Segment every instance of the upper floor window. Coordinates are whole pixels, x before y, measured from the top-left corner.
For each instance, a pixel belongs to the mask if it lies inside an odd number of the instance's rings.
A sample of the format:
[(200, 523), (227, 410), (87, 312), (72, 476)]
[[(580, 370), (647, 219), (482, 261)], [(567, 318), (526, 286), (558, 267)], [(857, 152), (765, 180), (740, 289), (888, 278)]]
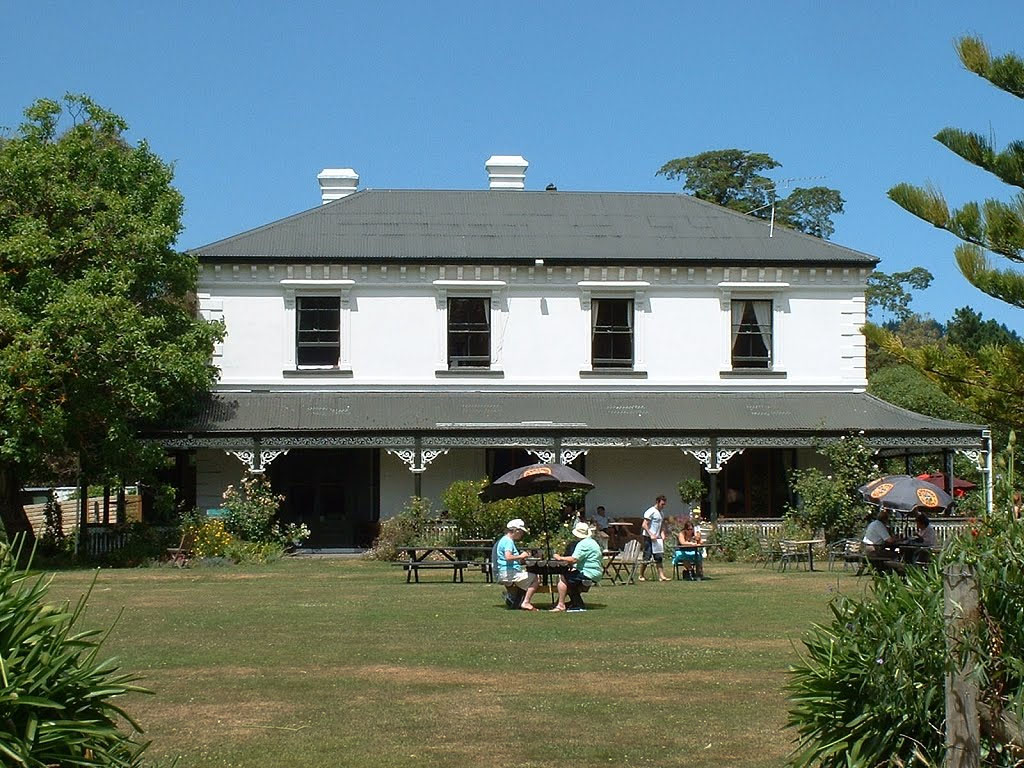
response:
[(634, 364), (634, 299), (610, 298), (592, 298), (591, 310), (593, 327), (592, 332), (592, 368), (632, 368)]
[(341, 351), (341, 299), (337, 296), (296, 297), (296, 362), (298, 366), (338, 367)]
[(450, 370), (468, 367), (490, 368), (491, 357), (490, 299), (481, 297), (454, 297), (448, 299), (447, 352), (448, 367)]
[(748, 368), (768, 369), (772, 367), (773, 302), (769, 300), (732, 300), (731, 305), (732, 329), (731, 361), (733, 369)]

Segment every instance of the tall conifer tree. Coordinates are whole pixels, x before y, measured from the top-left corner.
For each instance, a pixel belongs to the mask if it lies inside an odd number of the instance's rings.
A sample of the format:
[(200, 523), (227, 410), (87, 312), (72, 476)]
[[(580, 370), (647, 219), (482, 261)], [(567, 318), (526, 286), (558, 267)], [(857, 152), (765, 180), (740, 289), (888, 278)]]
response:
[[(954, 251), (957, 266), (966, 279), (983, 293), (1024, 309), (1024, 274), (1014, 266), (1024, 262), (1024, 193), (1018, 192), (1007, 201), (992, 199), (951, 208), (939, 189), (902, 183), (889, 190), (889, 198), (916, 216), (957, 236), (962, 241)], [(876, 328), (868, 328), (868, 335), (891, 353), (915, 365), (957, 399), (987, 419), (1016, 426), (1024, 423), (1024, 344), (1018, 341), (987, 345), (974, 352), (951, 345), (935, 345), (906, 350), (899, 339)], [(955, 128), (944, 128), (934, 138), (968, 162), (987, 171), (1017, 190), (1024, 190), (1024, 141), (1013, 141), (1000, 151), (989, 137)], [(967, 36), (956, 40), (956, 49), (964, 67), (1011, 95), (1024, 99), (1024, 60), (1012, 53), (993, 58), (982, 39)], [(989, 252), (1011, 264), (991, 261)]]

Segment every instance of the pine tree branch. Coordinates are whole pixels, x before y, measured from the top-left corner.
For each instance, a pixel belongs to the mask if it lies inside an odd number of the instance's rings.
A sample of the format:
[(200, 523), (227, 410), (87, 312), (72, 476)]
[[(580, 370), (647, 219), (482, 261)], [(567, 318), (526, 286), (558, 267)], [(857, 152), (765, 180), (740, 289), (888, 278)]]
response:
[(963, 244), (955, 248), (955, 260), (962, 275), (973, 285), (986, 294), (1020, 308), (1024, 308), (1024, 275), (1012, 269), (999, 269), (992, 267), (980, 246)]
[(955, 41), (955, 47), (962, 63), (965, 68), (987, 80), (998, 88), (1020, 98), (1024, 98), (1024, 60), (1013, 54), (1009, 54), (993, 59), (987, 47), (979, 37), (966, 36)]

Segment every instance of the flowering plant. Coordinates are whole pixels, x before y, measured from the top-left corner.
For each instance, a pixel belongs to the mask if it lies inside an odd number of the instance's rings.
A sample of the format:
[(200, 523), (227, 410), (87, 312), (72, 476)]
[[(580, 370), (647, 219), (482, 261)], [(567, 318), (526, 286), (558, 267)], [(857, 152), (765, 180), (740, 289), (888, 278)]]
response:
[(228, 511), (225, 521), (225, 527), (228, 533), (245, 540), (255, 542), (275, 542), (279, 540), (279, 534), (274, 520), (285, 497), (273, 493), (269, 480), (262, 474), (246, 476), (238, 487), (230, 484), (223, 494), (224, 506)]
[(193, 554), (199, 558), (222, 557), (234, 539), (225, 529), (223, 521), (219, 519), (207, 519), (201, 522), (186, 524), (186, 533), (190, 533), (194, 540), (192, 547)]

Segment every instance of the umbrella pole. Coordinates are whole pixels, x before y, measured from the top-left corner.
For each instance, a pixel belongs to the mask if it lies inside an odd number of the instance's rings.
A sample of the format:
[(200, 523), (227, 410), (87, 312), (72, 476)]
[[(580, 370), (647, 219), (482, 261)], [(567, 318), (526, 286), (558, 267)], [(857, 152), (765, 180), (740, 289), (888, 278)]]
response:
[(545, 533), (545, 541), (546, 559), (551, 560), (550, 533), (547, 524), (544, 494), (541, 494), (542, 514), (542, 524), (544, 525)]

